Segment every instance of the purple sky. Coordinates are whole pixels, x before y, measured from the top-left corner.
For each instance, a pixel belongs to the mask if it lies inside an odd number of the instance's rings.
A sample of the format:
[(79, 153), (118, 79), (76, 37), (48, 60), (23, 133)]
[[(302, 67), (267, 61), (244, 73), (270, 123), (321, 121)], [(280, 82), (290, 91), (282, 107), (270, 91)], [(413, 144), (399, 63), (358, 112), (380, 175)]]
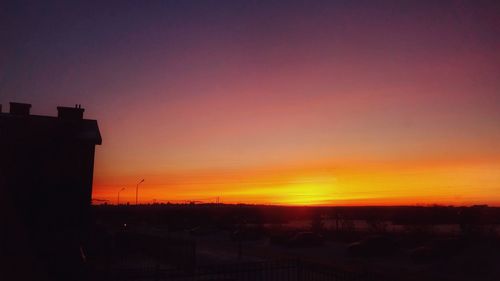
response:
[[(307, 202), (299, 199), (286, 201), (270, 196), (282, 189), (259, 184), (279, 175), (281, 186), (300, 178), (324, 178), (325, 169), (342, 198), (359, 198), (352, 195), (363, 190), (365, 203), (371, 198), (390, 198), (383, 202), (420, 202), (429, 196), (438, 202), (500, 202), (500, 180), (493, 171), (500, 165), (500, 6), (496, 1), (233, 1), (13, 1), (0, 3), (0, 102), (5, 110), (9, 101), (33, 103), (32, 113), (54, 115), (56, 105), (83, 104), (86, 117), (99, 120), (104, 142), (97, 152), (95, 194), (103, 198), (112, 197), (115, 189), (145, 175), (150, 178), (144, 188), (150, 190), (148, 198), (177, 198), (215, 193), (234, 197), (234, 201), (269, 202)], [(250, 178), (263, 169), (251, 185), (233, 186), (235, 190), (256, 189), (251, 195), (227, 193), (233, 177)], [(184, 195), (185, 185), (180, 178), (200, 179), (211, 187), (197, 186)], [(428, 179), (425, 184), (438, 186), (440, 194), (434, 194), (431, 187), (418, 192), (414, 182), (423, 177)], [(400, 170), (408, 165), (412, 167), (413, 177), (387, 174), (388, 169)], [(467, 170), (457, 183), (449, 181), (448, 174), (458, 173), (464, 166)], [(367, 172), (367, 165), (378, 165), (380, 170)], [(345, 179), (349, 173), (359, 174), (359, 179)], [(385, 178), (372, 187), (370, 179)], [(480, 189), (474, 191), (475, 181), (484, 183)], [(200, 175), (208, 172), (215, 174), (208, 179)], [(461, 199), (455, 201), (457, 189)]]

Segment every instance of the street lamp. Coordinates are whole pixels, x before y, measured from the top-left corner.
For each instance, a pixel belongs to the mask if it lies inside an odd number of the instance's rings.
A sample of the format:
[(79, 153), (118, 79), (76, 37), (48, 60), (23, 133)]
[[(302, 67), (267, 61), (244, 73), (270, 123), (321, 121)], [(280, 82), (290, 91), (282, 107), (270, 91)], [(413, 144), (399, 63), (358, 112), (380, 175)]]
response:
[(126, 189), (125, 188), (124, 186), (123, 188), (122, 188), (118, 191), (117, 202), (117, 207), (120, 203), (120, 192)]
[(143, 178), (136, 186), (136, 205), (138, 205), (138, 190), (139, 184), (140, 184), (145, 181), (144, 180)]

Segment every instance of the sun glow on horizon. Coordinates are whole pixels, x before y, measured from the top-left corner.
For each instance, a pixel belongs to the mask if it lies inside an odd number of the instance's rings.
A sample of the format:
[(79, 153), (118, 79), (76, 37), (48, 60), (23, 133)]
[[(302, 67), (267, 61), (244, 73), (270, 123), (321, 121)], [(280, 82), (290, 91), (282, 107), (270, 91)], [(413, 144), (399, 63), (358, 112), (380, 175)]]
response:
[(323, 176), (321, 177), (303, 177), (282, 185), (269, 187), (266, 193), (270, 194), (267, 196), (274, 197), (273, 202), (282, 205), (317, 205), (334, 200), (335, 198), (335, 184), (337, 180), (334, 176)]
[[(186, 202), (191, 201), (204, 202), (243, 203), (255, 204), (298, 205), (381, 205), (448, 204), (454, 205), (487, 203), (495, 206), (498, 200), (492, 200), (491, 195), (495, 198), (499, 196), (500, 175), (496, 171), (500, 170), (500, 163), (472, 163), (468, 162), (446, 162), (439, 164), (433, 162), (366, 166), (340, 167), (327, 169), (323, 167), (295, 169), (272, 169), (258, 170), (246, 169), (230, 171), (191, 172), (186, 174), (171, 174), (167, 176), (151, 176), (140, 188), (140, 203), (149, 203)], [(106, 199), (110, 203), (115, 203), (116, 193), (123, 184), (104, 184), (98, 180), (95, 185), (100, 187), (94, 190), (94, 198)], [(121, 193), (122, 202), (134, 202), (135, 185), (130, 185), (128, 189)], [(487, 191), (486, 195), (475, 190)]]
[(141, 179), (138, 201), (142, 203), (197, 202), (303, 205), (500, 204), (500, 8), (500, 1), (365, 1), (361, 4), (356, 1), (260, 1), (234, 0), (230, 1), (146, 1), (104, 2), (98, 6), (85, 1), (48, 4), (43, 1), (30, 1), (29, 5), (14, 3), (0, 6), (0, 105), (15, 101), (33, 104), (30, 114), (55, 116), (56, 105), (83, 104), (85, 119), (97, 120), (103, 144), (96, 147), (92, 196), (95, 203), (116, 204), (120, 189), (120, 202), (134, 204), (136, 185)]

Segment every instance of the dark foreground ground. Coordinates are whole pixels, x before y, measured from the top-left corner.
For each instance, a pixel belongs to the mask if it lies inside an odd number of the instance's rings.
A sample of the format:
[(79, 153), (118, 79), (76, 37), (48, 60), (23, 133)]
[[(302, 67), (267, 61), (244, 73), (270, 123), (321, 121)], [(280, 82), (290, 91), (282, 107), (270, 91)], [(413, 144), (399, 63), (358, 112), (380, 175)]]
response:
[(174, 272), (197, 273), (196, 280), (426, 280), (500, 280), (500, 209), (484, 206), (460, 207), (293, 207), (206, 204), (194, 205), (173, 205), (114, 206), (93, 206), (93, 227), (85, 248), (88, 266), (94, 279), (139, 280), (176, 280)]

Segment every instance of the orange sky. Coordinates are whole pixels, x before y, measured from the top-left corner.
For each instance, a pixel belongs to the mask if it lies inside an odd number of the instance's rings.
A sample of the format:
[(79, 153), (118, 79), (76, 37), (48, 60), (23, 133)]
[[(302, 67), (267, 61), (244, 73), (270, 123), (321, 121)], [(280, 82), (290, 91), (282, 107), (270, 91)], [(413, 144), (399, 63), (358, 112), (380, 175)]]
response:
[(116, 203), (118, 191), (124, 187), (122, 202), (135, 202), (135, 185), (141, 178), (140, 203), (192, 200), (215, 201), (216, 196), (226, 203), (377, 205), (424, 204), (500, 204), (500, 4), (477, 1), (280, 1), (187, 1), (120, 1), (120, 6), (105, 2), (97, 6), (83, 1), (77, 5), (68, 2), (10, 6), (0, 11), (0, 43), (0, 104), (14, 101), (31, 103), (33, 114), (55, 115), (55, 106), (83, 104), (86, 118), (98, 119), (104, 145), (97, 147), (93, 193), (94, 202)]
[[(205, 202), (214, 202), (218, 199), (225, 203), (242, 203), (300, 205), (403, 205), (426, 204), (444, 204), (463, 205), (488, 203), (492, 205), (500, 205), (500, 193), (498, 187), (500, 180), (500, 161), (485, 161), (474, 159), (452, 160), (426, 160), (416, 161), (403, 161), (383, 163), (329, 163), (306, 164), (301, 167), (284, 165), (238, 169), (205, 169), (186, 171), (173, 171), (165, 173), (144, 173), (146, 181), (140, 185), (140, 201), (144, 203), (163, 202), (182, 202), (187, 199)], [(94, 193), (95, 198), (109, 198), (112, 202), (116, 201), (117, 189), (122, 186), (127, 188), (121, 194), (122, 202), (135, 202), (135, 184), (119, 184), (124, 181), (135, 182), (136, 178), (123, 175), (114, 177), (105, 177), (106, 181), (102, 182), (97, 179), (94, 185), (98, 187)]]

